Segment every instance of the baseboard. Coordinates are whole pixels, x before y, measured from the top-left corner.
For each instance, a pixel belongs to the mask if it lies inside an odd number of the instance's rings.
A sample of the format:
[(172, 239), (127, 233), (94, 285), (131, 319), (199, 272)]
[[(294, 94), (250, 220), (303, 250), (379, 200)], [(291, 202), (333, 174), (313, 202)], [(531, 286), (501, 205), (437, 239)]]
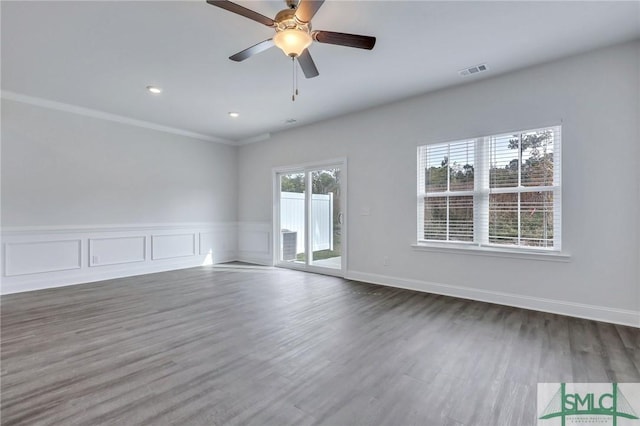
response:
[(92, 271), (73, 274), (66, 273), (60, 274), (47, 273), (40, 276), (32, 276), (27, 279), (7, 283), (5, 278), (2, 284), (2, 295), (47, 289), (88, 283), (107, 280), (148, 274), (189, 268), (201, 266), (209, 264), (205, 256), (200, 257), (179, 262), (170, 262), (132, 267), (121, 269), (96, 272)]
[(239, 253), (234, 260), (241, 262), (244, 262), (264, 266), (273, 266), (273, 262), (269, 257), (252, 255), (250, 254), (245, 254)]
[(356, 271), (348, 271), (346, 279), (418, 291), (462, 298), (503, 305), (546, 312), (580, 318), (630, 326), (640, 328), (640, 312), (636, 311), (616, 309), (607, 307), (575, 303), (557, 300), (525, 296), (509, 293), (490, 291), (410, 279), (406, 279)]
[(238, 261), (237, 254), (236, 252), (224, 252), (226, 253), (221, 253), (214, 257), (213, 262), (205, 263), (206, 264), (218, 264), (231, 262)]

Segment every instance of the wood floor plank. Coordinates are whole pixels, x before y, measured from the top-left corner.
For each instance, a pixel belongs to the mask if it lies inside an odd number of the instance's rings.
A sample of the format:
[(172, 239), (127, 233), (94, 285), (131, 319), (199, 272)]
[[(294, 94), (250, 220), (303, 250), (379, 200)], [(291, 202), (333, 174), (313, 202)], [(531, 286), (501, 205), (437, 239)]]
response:
[(535, 425), (537, 382), (640, 381), (640, 330), (632, 328), (497, 305), (380, 286), (289, 270), (238, 265), (203, 267), (5, 296), (1, 297), (1, 425), (332, 425), (425, 425), (436, 426)]

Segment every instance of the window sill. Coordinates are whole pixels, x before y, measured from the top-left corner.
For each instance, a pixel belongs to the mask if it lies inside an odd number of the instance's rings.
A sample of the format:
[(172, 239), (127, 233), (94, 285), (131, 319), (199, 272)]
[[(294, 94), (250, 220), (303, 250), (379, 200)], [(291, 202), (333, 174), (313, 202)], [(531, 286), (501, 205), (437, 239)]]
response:
[(571, 262), (571, 257), (568, 253), (534, 250), (505, 248), (497, 247), (491, 247), (461, 244), (416, 243), (411, 245), (413, 249), (419, 251), (425, 251), (443, 253), (462, 254), (522, 259), (561, 262)]

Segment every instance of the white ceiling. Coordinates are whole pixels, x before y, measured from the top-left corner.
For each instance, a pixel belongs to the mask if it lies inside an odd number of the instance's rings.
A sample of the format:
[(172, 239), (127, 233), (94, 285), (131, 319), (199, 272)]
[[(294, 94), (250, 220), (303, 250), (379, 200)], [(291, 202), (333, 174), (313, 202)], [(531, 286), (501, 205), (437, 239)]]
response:
[[(292, 118), (302, 125), (445, 87), (484, 78), (572, 54), (640, 37), (640, 3), (605, 1), (531, 2), (509, 1), (327, 1), (313, 19), (313, 28), (377, 36), (377, 46), (371, 51), (314, 43), (310, 49), (321, 76), (306, 81), (300, 72), (300, 97), (291, 102), (291, 62), (277, 47), (237, 64), (227, 59), (231, 55), (271, 36), (274, 30), (200, 1), (86, 1), (62, 2), (1, 1), (2, 90), (88, 108), (223, 139), (241, 142), (289, 127), (284, 121)], [(236, 1), (271, 18), (286, 5), (283, 1)], [(486, 62), (490, 71), (477, 76), (460, 77), (457, 70)], [(149, 95), (144, 88), (150, 84), (164, 88), (160, 96)], [(232, 120), (226, 113), (237, 110), (242, 116)]]

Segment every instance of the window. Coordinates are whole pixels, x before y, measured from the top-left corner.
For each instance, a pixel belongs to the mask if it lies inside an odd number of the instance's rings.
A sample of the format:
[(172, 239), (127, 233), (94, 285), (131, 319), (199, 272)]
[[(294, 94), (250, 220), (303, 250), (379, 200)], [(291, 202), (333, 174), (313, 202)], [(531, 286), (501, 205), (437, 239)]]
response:
[(418, 147), (418, 243), (440, 242), (486, 246), (555, 250), (560, 251), (561, 186), (560, 163), (561, 130), (559, 126)]

